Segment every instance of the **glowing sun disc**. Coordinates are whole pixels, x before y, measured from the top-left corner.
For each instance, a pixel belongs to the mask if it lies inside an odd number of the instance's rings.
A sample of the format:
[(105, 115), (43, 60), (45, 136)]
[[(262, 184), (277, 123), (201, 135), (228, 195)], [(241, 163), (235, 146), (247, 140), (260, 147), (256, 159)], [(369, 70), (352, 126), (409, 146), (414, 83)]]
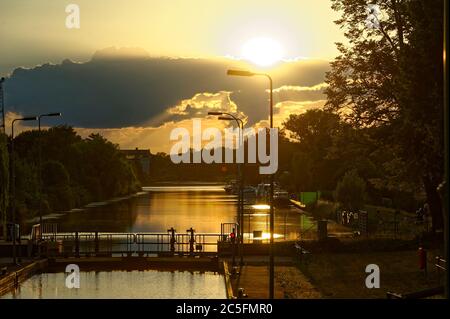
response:
[(280, 45), (275, 41), (269, 38), (261, 37), (257, 37), (259, 38), (254, 38), (245, 43), (242, 49), (242, 54), (243, 58), (261, 66), (269, 66), (274, 64), (282, 59), (282, 50)]

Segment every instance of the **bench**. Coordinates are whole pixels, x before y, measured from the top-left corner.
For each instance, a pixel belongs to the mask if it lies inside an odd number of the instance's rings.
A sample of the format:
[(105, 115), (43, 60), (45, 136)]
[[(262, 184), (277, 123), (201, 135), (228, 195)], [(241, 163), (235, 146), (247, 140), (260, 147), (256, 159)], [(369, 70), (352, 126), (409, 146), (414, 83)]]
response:
[(444, 292), (444, 286), (437, 286), (439, 287), (435, 287), (415, 292), (403, 294), (389, 292), (388, 291), (386, 295), (387, 299), (415, 299), (431, 297), (436, 295), (443, 294)]

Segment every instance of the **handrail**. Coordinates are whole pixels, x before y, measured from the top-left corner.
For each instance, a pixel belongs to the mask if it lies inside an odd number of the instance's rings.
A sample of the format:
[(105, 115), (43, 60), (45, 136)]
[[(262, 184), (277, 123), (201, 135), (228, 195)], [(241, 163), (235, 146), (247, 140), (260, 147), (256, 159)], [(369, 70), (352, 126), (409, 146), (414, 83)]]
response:
[(42, 239), (52, 242), (57, 242), (56, 246), (61, 247), (60, 250), (65, 250), (65, 254), (74, 254), (77, 256), (80, 254), (104, 253), (111, 254), (140, 254), (138, 255), (171, 252), (184, 253), (200, 253), (204, 252), (209, 253), (217, 251), (218, 242), (221, 240), (221, 233), (195, 233), (192, 240), (191, 234), (187, 233), (179, 233), (175, 234), (175, 251), (171, 250), (171, 234), (167, 233), (153, 232), (140, 232), (124, 233), (102, 232), (67, 232), (63, 233), (51, 234), (45, 233), (42, 235)]

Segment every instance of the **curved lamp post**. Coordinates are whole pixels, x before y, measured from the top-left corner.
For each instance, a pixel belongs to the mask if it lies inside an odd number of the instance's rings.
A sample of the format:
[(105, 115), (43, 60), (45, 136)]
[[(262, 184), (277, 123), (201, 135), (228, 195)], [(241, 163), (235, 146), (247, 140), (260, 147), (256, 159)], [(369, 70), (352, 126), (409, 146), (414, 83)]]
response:
[[(239, 188), (238, 203), (238, 212), (239, 234), (239, 247), (240, 265), (243, 266), (243, 237), (244, 233), (243, 228), (244, 223), (243, 210), (244, 201), (243, 190), (243, 168), (242, 163), (238, 163)], [(234, 120), (239, 128), (239, 141), (241, 148), (243, 145), (243, 133), (244, 125), (243, 120), (239, 118), (232, 114), (227, 112), (222, 112), (212, 111), (207, 113), (210, 115), (214, 115), (219, 116), (218, 118), (219, 120), (230, 121)]]
[(38, 138), (39, 148), (38, 146), (39, 152), (38, 156), (39, 158), (39, 180), (38, 184), (39, 190), (38, 189), (39, 197), (39, 207), (38, 205), (39, 213), (40, 235), (40, 239), (42, 239), (42, 228), (43, 224), (42, 215), (42, 207), (41, 209), (42, 203), (42, 152), (41, 147), (42, 145), (41, 127), (41, 118), (44, 117), (58, 117), (62, 115), (62, 114), (58, 112), (56, 113), (52, 113), (42, 114), (38, 116)]
[(11, 129), (11, 173), (11, 178), (12, 182), (11, 189), (11, 203), (13, 226), (13, 263), (17, 265), (16, 239), (16, 215), (15, 210), (16, 212), (15, 205), (15, 164), (14, 159), (15, 161), (14, 146), (14, 125), (16, 121), (33, 121), (39, 118), (35, 116), (31, 116), (29, 117), (25, 117), (21, 118), (13, 119)]
[[(269, 262), (269, 298), (272, 299), (274, 298), (274, 210), (273, 206), (274, 188), (274, 175), (270, 173), (270, 245), (269, 249), (270, 253)], [(244, 70), (228, 70), (226, 75), (233, 76), (245, 76), (243, 77), (261, 76), (265, 77), (269, 80), (270, 96), (270, 102), (269, 106), (270, 116), (270, 128), (273, 128), (273, 83), (272, 79), (270, 75), (265, 73), (255, 73), (250, 71)]]

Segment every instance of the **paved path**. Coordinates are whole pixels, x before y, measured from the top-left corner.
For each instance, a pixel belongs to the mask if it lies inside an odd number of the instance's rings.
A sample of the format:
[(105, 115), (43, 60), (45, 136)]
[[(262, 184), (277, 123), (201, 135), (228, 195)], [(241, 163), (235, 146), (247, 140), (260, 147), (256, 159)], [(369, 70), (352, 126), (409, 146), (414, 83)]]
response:
[[(310, 282), (297, 267), (293, 265), (290, 258), (277, 258), (275, 269), (275, 299), (292, 298), (300, 299), (305, 298), (322, 298), (321, 294)], [(269, 295), (269, 273), (267, 263), (267, 258), (263, 257), (254, 257), (245, 259), (245, 264), (240, 270), (240, 275), (232, 276), (232, 281), (233, 291), (236, 296), (238, 288), (244, 288), (248, 298), (257, 299), (268, 299)]]
[[(244, 288), (246, 293), (250, 299), (268, 299), (269, 295), (268, 291), (269, 287), (269, 274), (267, 266), (244, 266), (241, 270), (241, 275), (233, 278), (232, 281), (233, 291), (236, 296), (238, 288)], [(279, 299), (284, 297), (281, 287), (277, 284), (275, 287), (275, 297)]]

